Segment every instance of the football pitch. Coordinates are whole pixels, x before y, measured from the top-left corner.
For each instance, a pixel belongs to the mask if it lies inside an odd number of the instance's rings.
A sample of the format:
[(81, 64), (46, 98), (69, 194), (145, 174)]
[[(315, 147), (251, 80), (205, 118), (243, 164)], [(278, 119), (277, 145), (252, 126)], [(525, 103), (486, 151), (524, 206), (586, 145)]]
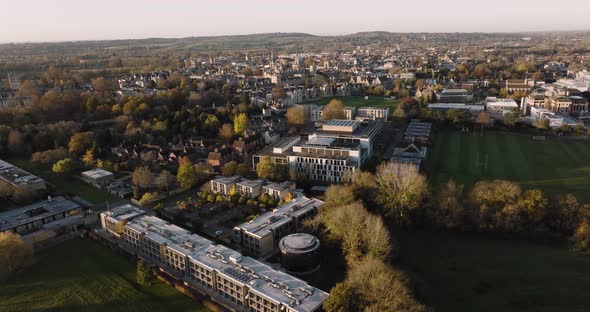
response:
[(539, 188), (551, 195), (556, 195), (570, 193), (587, 202), (590, 201), (590, 141), (578, 141), (550, 138), (544, 140), (534, 140), (531, 135), (496, 132), (488, 130), (481, 137), (480, 133), (453, 131), (443, 131), (434, 135), (432, 145), (428, 152), (428, 160), (426, 166), (432, 185), (437, 187), (451, 179), (465, 185), (468, 190), (476, 182), (481, 180), (502, 179), (518, 182), (523, 188)]

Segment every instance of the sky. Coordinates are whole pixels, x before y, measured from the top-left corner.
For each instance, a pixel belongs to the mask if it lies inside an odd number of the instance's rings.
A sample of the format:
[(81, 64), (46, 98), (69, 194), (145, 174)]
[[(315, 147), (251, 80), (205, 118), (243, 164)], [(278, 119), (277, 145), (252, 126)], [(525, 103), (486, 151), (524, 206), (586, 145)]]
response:
[(413, 32), (518, 32), (564, 30), (590, 30), (590, 0), (551, 1), (545, 0), (425, 0), (419, 1), (371, 0), (298, 0), (294, 1), (264, 0), (49, 0), (7, 0), (2, 3), (0, 13), (0, 42), (42, 42), (163, 37), (167, 38), (281, 32), (301, 32), (319, 35), (340, 35), (368, 31)]

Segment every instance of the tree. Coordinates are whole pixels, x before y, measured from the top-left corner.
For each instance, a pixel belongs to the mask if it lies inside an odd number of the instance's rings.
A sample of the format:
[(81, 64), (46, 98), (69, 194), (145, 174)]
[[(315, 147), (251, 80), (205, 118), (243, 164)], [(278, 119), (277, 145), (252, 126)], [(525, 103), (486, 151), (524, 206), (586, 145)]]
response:
[(332, 99), (324, 108), (322, 111), (322, 119), (324, 120), (339, 119), (344, 119), (347, 117), (346, 116), (343, 103), (341, 101), (336, 99)]
[(428, 194), (428, 185), (425, 176), (421, 175), (416, 167), (410, 164), (388, 163), (384, 163), (378, 168), (376, 176), (377, 191), (377, 202), (386, 210), (386, 214), (394, 218), (400, 223), (405, 223), (410, 221), (410, 213), (419, 207)]
[(93, 150), (94, 149), (87, 149), (86, 152), (82, 158), (83, 163), (88, 167), (92, 167), (94, 166), (96, 162), (94, 156), (95, 158), (95, 154)]
[(8, 231), (0, 233), (0, 276), (3, 274), (10, 274), (26, 266), (31, 262), (33, 251), (31, 246), (23, 241), (21, 237), (17, 234)]
[(76, 155), (80, 155), (86, 151), (87, 149), (91, 147), (94, 141), (94, 132), (79, 132), (74, 134), (73, 134), (69, 141), (68, 148), (69, 153)]
[(270, 156), (266, 155), (261, 158), (260, 162), (256, 165), (256, 172), (259, 178), (264, 179), (272, 179), (276, 176), (275, 173), (275, 166), (272, 162)]
[(482, 128), (491, 126), (492, 124), (492, 120), (491, 115), (490, 113), (486, 111), (481, 111), (477, 116), (475, 120), (475, 123), (480, 125)]
[(33, 153), (31, 159), (33, 162), (37, 162), (43, 164), (49, 164), (54, 163), (59, 160), (62, 159), (67, 158), (67, 152), (64, 148), (60, 148), (49, 150), (43, 152), (39, 152)]
[(574, 251), (585, 251), (590, 250), (590, 221), (588, 218), (584, 218), (578, 225), (575, 230), (574, 235), (570, 239), (569, 244), (570, 242), (570, 249)]
[(57, 174), (63, 174), (71, 172), (72, 168), (72, 160), (69, 158), (65, 158), (67, 159), (60, 160), (55, 163), (52, 167), (52, 171)]
[(286, 115), (288, 123), (292, 125), (299, 126), (305, 125), (306, 121), (305, 111), (304, 107), (300, 106), (295, 106), (288, 109)]
[(273, 99), (278, 100), (278, 99), (282, 99), (286, 97), (286, 91), (284, 88), (280, 87), (274, 87), (271, 92), (272, 94)]
[(132, 175), (132, 183), (142, 189), (146, 189), (152, 185), (152, 182), (153, 176), (149, 167), (145, 166), (140, 166), (135, 169)]
[(505, 226), (501, 224), (502, 220), (498, 220), (498, 217), (504, 214), (503, 218), (513, 214), (512, 211), (516, 212), (516, 204), (521, 194), (521, 189), (519, 185), (510, 181), (500, 180), (494, 180), (492, 181), (480, 181), (476, 183), (471, 192), (471, 201), (475, 207), (478, 215), (479, 227), (483, 229), (492, 229), (500, 225)]
[(177, 174), (177, 180), (182, 188), (190, 188), (196, 185), (199, 181), (199, 177), (193, 165), (189, 162), (185, 162), (179, 166)]
[(165, 170), (163, 170), (156, 178), (154, 182), (158, 187), (160, 190), (165, 191), (163, 190), (168, 191), (170, 185), (175, 178), (169, 171)]
[(11, 154), (17, 155), (22, 154), (25, 150), (24, 138), (22, 134), (19, 130), (15, 129), (11, 129), (8, 135), (8, 149)]
[(407, 118), (407, 114), (403, 108), (401, 107), (397, 107), (393, 113), (393, 117), (396, 118), (401, 119), (405, 119)]
[(549, 129), (550, 125), (550, 120), (547, 118), (543, 118), (545, 117), (538, 119), (535, 123), (535, 127), (539, 128), (540, 129)]
[(327, 312), (354, 312), (361, 311), (363, 305), (360, 297), (356, 289), (349, 283), (343, 282), (341, 283), (337, 283), (330, 291), (330, 295), (324, 302), (322, 308)]
[(148, 205), (156, 200), (158, 193), (156, 192), (147, 192), (145, 193), (144, 193), (139, 201), (140, 205), (143, 206)]
[(136, 276), (136, 282), (140, 285), (145, 287), (150, 286), (155, 278), (155, 275), (153, 269), (147, 264), (142, 260), (137, 261)]
[(206, 119), (204, 123), (206, 129), (210, 130), (208, 131), (213, 131), (218, 129), (220, 124), (219, 120), (215, 115), (209, 114), (208, 114)]
[(228, 123), (224, 123), (219, 132), (219, 137), (228, 142), (234, 137), (234, 130), (232, 125)]
[(351, 287), (357, 291), (364, 309), (361, 311), (370, 312), (375, 311), (392, 312), (403, 311), (424, 312), (429, 310), (417, 301), (409, 285), (409, 278), (402, 272), (397, 270), (386, 264), (383, 260), (367, 257), (360, 262), (349, 269), (347, 275), (346, 283), (350, 283)]
[(432, 223), (438, 226), (450, 229), (462, 226), (466, 215), (465, 208), (463, 204), (463, 185), (457, 184), (454, 180), (450, 180), (444, 185), (443, 185), (437, 194), (433, 204), (427, 211), (427, 214)]
[(246, 114), (244, 113), (239, 113), (234, 119), (234, 132), (238, 135), (240, 136), (244, 135), (248, 125), (248, 118)]
[(464, 119), (465, 117), (465, 113), (463, 110), (457, 109), (449, 109), (447, 112), (447, 119), (453, 123), (453, 124), (457, 124), (461, 123)]
[(513, 126), (519, 121), (522, 114), (522, 112), (520, 109), (516, 108), (505, 115), (504, 120), (504, 124), (508, 125), (509, 126)]
[(234, 161), (230, 161), (223, 166), (222, 170), (222, 174), (227, 177), (235, 175), (239, 174), (238, 173), (238, 169), (239, 165), (238, 162)]

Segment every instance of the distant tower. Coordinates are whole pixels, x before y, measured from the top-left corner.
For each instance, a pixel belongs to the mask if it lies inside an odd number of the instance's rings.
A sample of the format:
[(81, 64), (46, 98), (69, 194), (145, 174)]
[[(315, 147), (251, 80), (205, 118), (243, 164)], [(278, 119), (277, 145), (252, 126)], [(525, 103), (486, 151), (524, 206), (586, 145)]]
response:
[(274, 69), (274, 48), (271, 48), (270, 61), (270, 68), (273, 69)]
[(246, 51), (245, 60), (248, 61), (249, 61), (248, 51), (247, 53)]

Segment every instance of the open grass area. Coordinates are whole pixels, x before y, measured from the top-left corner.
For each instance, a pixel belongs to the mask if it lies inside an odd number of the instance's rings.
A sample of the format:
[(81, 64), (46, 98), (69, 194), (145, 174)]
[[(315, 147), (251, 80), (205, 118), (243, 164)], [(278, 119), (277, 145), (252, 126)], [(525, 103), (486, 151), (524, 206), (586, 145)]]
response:
[(142, 287), (135, 283), (135, 266), (130, 262), (95, 242), (87, 239), (75, 239), (64, 243), (35, 256), (36, 263), (25, 271), (0, 284), (0, 312), (17, 311), (184, 311), (204, 312), (209, 311), (200, 304), (183, 295), (168, 285), (157, 280), (151, 287)]
[(44, 165), (35, 163), (27, 159), (9, 159), (7, 161), (18, 167), (23, 169), (44, 179), (48, 182), (53, 185), (58, 193), (70, 193), (83, 198), (95, 204), (100, 204), (105, 202), (108, 200), (116, 200), (117, 198), (108, 193), (84, 183), (80, 180), (66, 175), (58, 175), (53, 173), (49, 165)]
[(579, 311), (590, 311), (590, 254), (568, 252), (565, 248), (548, 246), (523, 241), (507, 240), (471, 234), (450, 234), (417, 232), (400, 234), (401, 248), (400, 266), (408, 272), (417, 285), (419, 295), (424, 302), (441, 312), (474, 311), (484, 312), (511, 311), (533, 311), (537, 312), (552, 311), (570, 312)]
[(364, 96), (347, 96), (345, 97), (328, 97), (315, 99), (310, 101), (304, 102), (304, 104), (308, 104), (325, 105), (333, 99), (337, 99), (342, 101), (343, 105), (348, 106), (352, 106), (357, 108), (362, 107), (390, 107), (390, 113), (392, 113), (400, 102), (400, 100), (393, 100), (388, 98), (382, 97), (370, 96), (366, 101)]
[(577, 141), (549, 138), (545, 141), (534, 141), (531, 135), (517, 134), (487, 131), (482, 135), (457, 131), (444, 131), (434, 135), (433, 144), (429, 151), (427, 169), (431, 181), (435, 187), (451, 179), (463, 184), (468, 188), (478, 181), (489, 179), (504, 179), (520, 183), (525, 188), (540, 188), (552, 195), (570, 193), (585, 201), (590, 201), (590, 141)]

